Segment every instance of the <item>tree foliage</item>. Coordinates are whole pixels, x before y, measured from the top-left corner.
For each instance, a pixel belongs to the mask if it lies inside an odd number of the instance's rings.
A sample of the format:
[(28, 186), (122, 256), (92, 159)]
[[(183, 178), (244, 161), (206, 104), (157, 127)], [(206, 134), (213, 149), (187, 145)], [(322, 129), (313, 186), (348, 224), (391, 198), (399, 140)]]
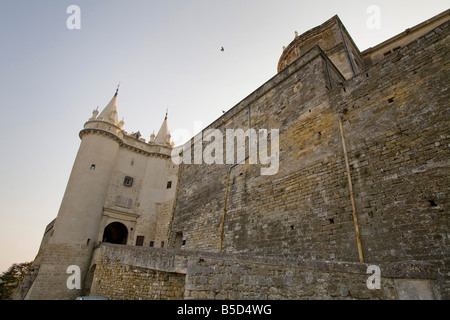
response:
[(23, 263), (16, 263), (10, 266), (7, 271), (3, 272), (0, 278), (0, 300), (8, 300), (12, 294), (14, 290), (22, 281), (28, 272), (33, 262), (25, 262)]

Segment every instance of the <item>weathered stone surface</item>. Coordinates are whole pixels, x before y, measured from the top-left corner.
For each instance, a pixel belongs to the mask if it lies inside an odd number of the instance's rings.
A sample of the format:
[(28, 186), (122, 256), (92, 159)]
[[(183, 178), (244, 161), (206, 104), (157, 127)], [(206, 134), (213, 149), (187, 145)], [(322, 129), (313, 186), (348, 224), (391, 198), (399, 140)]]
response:
[[(197, 251), (161, 249), (102, 244), (96, 251), (95, 268), (90, 294), (107, 296), (112, 299), (327, 299), (393, 299), (440, 298), (436, 275), (428, 272), (428, 266), (420, 262), (390, 263), (380, 266), (380, 289), (368, 289), (367, 280), (373, 273), (366, 273), (370, 264), (331, 261), (303, 260), (275, 257), (263, 257), (220, 253), (206, 253)], [(172, 267), (165, 261), (178, 261), (181, 272), (174, 272)], [(414, 273), (409, 273), (412, 268)]]
[[(84, 291), (119, 299), (450, 299), (449, 239), (450, 113), (449, 23), (449, 11), (411, 32), (422, 36), (412, 39), (412, 34), (405, 34), (361, 55), (337, 17), (295, 39), (280, 60), (280, 72), (205, 129), (217, 129), (225, 135), (227, 129), (279, 129), (279, 146), (272, 152), (278, 152), (279, 168), (273, 175), (261, 175), (262, 163), (218, 164), (172, 164), (169, 157), (170, 144), (166, 143), (160, 147), (124, 133), (120, 128), (93, 119), (81, 133), (83, 140), (80, 157), (69, 183), (69, 192), (52, 230), (45, 235), (35, 266), (36, 273), (25, 283), (32, 283), (28, 298), (71, 299), (82, 292), (65, 288), (67, 265), (81, 266)], [(102, 244), (103, 231), (112, 222), (121, 222), (128, 231), (123, 238), (127, 246)], [(96, 169), (101, 176), (89, 176), (90, 156), (97, 153), (97, 144), (114, 152), (104, 154)], [(371, 265), (381, 270), (381, 289), (368, 289), (368, 270)], [(134, 188), (124, 188), (124, 179), (129, 174), (134, 180)], [(95, 199), (95, 205), (87, 206), (86, 199)], [(186, 144), (194, 149), (194, 139)], [(28, 290), (21, 287), (19, 297)], [(385, 56), (383, 51), (385, 47), (391, 51)], [(359, 65), (354, 72), (352, 62)], [(262, 148), (260, 143), (251, 148)]]
[[(183, 165), (172, 233), (181, 232), (186, 236), (186, 248), (216, 252), (221, 242), (223, 251), (256, 255), (346, 261), (359, 261), (346, 168), (338, 121), (341, 116), (346, 141), (364, 261), (376, 264), (407, 260), (429, 261), (434, 271), (446, 279), (441, 282), (448, 297), (449, 233), (449, 171), (450, 145), (449, 96), (448, 21), (435, 30), (409, 44), (348, 80), (343, 80), (319, 48), (313, 48), (209, 126), (224, 131), (229, 128), (248, 128), (249, 109), (252, 128), (280, 129), (279, 172), (273, 176), (260, 175), (260, 165)], [(226, 211), (223, 226), (220, 220)], [(227, 184), (228, 169), (231, 176)]]

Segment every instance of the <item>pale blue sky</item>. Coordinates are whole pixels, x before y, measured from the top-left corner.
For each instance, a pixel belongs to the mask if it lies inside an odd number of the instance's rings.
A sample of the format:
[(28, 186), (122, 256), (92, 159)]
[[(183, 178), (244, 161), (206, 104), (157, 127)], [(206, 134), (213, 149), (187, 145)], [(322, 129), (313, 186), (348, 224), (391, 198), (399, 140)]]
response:
[[(0, 173), (3, 181), (0, 186), (0, 272), (5, 270), (13, 263), (34, 260), (46, 225), (56, 217), (80, 141), (78, 134), (96, 106), (102, 109), (114, 94), (117, 84), (121, 83), (118, 101), (120, 119), (124, 118), (126, 132), (140, 131), (147, 141), (152, 131), (160, 128), (167, 106), (169, 110), (169, 126), (171, 131), (182, 128), (193, 131), (195, 121), (201, 121), (206, 126), (240, 101), (276, 74), (277, 63), (282, 51), (294, 38), (294, 31), (302, 33), (338, 14), (360, 50), (373, 46), (449, 8), (449, 0), (407, 1), (371, 1), (235, 0), (186, 1), (114, 0), (57, 1), (51, 0), (0, 0), (0, 90), (3, 127), (1, 140)], [(67, 9), (72, 4), (81, 8), (81, 30), (70, 30), (66, 27)], [(369, 15), (366, 11), (369, 5), (378, 5), (381, 11), (381, 29), (371, 31), (366, 24)], [(226, 52), (219, 52), (222, 45)]]

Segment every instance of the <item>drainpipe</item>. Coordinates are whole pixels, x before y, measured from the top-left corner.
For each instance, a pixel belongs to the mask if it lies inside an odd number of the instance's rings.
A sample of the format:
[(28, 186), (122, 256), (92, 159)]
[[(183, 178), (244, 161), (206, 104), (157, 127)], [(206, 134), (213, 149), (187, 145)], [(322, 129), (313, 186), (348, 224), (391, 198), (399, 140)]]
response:
[(338, 120), (341, 136), (343, 147), (344, 155), (346, 166), (347, 175), (349, 186), (350, 195), (352, 206), (352, 210), (354, 225), (356, 236), (358, 250), (359, 260), (362, 264), (364, 262), (362, 249), (359, 231), (359, 229), (356, 211), (356, 207), (352, 183), (348, 158), (347, 151), (344, 134), (343, 129), (342, 120), (343, 116), (339, 116)]
[(248, 112), (248, 126), (249, 142), (249, 158), (251, 154), (251, 129), (250, 131), (251, 127), (251, 123), (250, 116), (251, 118), (250, 109), (250, 105), (247, 106)]
[(218, 251), (220, 253), (222, 250), (223, 240), (224, 226), (227, 209), (227, 204), (229, 188), (229, 184), (230, 180), (231, 170), (236, 164), (235, 164), (228, 169), (227, 173), (227, 177), (225, 189), (224, 205), (223, 210), (222, 218), (221, 222), (220, 235)]

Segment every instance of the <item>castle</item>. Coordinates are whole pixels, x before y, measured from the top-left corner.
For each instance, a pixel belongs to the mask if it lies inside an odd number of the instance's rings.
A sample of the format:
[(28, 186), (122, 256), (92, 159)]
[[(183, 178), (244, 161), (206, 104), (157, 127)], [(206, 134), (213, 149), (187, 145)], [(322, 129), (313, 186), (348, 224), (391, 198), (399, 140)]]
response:
[[(81, 142), (57, 217), (47, 226), (32, 270), (15, 293), (15, 299), (73, 299), (81, 295), (101, 295), (116, 299), (449, 299), (449, 161), (450, 157), (449, 88), (449, 10), (440, 14), (376, 46), (361, 52), (337, 16), (295, 38), (282, 52), (276, 75), (203, 130), (200, 136), (212, 129), (225, 133), (227, 129), (279, 129), (279, 141), (272, 153), (280, 160), (277, 172), (270, 175), (261, 174), (262, 163), (250, 163), (251, 151), (247, 148), (242, 161), (218, 164), (173, 163), (167, 114), (158, 133), (146, 141), (138, 133), (127, 133), (118, 119), (117, 91), (101, 113), (96, 109), (80, 133)], [(382, 282), (374, 288), (367, 284), (374, 265)], [(196, 136), (182, 148), (194, 151), (196, 141), (206, 144)], [(71, 285), (73, 266), (79, 271), (79, 284)]]

